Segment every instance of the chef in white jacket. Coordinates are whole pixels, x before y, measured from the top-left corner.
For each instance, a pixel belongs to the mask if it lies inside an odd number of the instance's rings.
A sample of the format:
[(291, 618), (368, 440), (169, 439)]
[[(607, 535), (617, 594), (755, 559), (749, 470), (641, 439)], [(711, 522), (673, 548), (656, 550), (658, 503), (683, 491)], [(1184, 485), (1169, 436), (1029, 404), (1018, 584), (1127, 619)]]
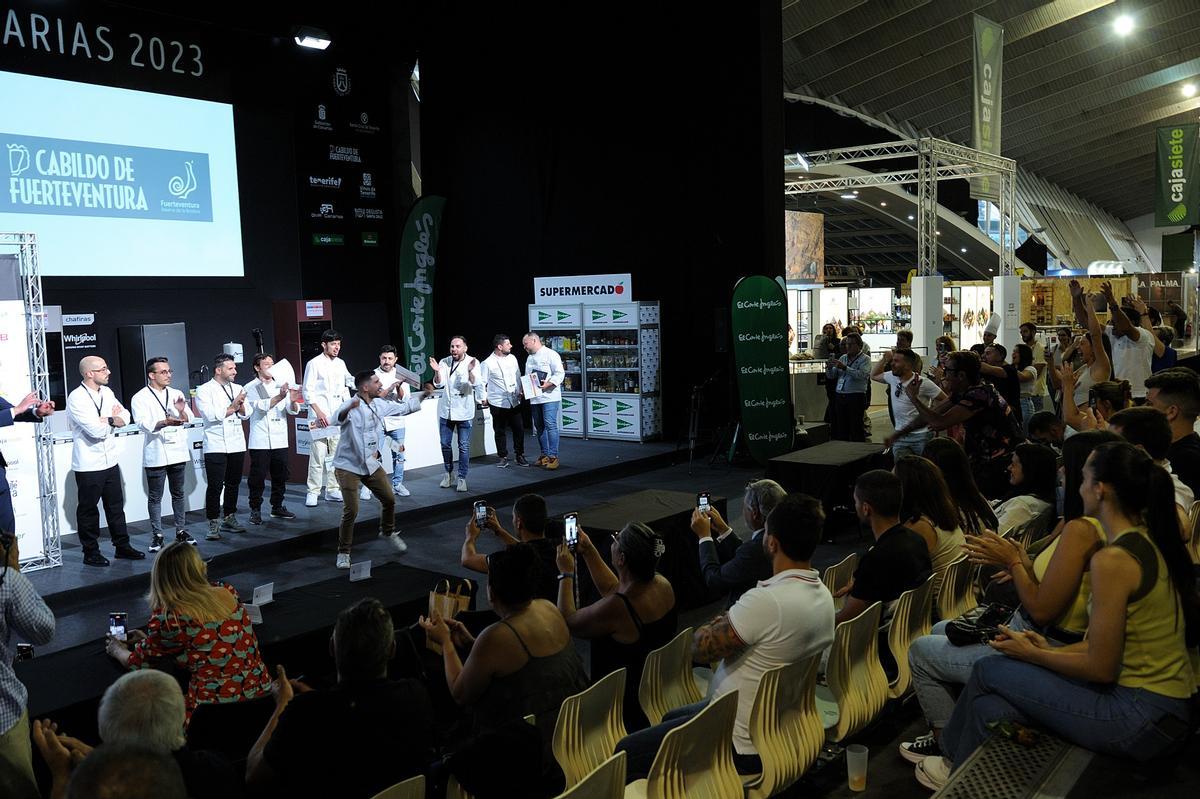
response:
[(250, 470), (248, 482), (251, 524), (262, 525), (261, 507), (268, 469), (271, 477), (270, 517), (280, 519), (294, 519), (295, 515), (284, 504), (285, 489), (289, 477), (288, 458), (289, 440), (287, 416), (299, 414), (300, 390), (285, 383), (278, 383), (270, 372), (275, 363), (271, 354), (257, 353), (251, 362), (257, 377), (246, 386), (247, 406), (250, 410), (249, 425), (249, 446)]
[(185, 493), (186, 467), (190, 458), (188, 435), (184, 425), (193, 420), (194, 416), (182, 391), (170, 389), (173, 372), (166, 356), (151, 357), (146, 364), (147, 384), (130, 399), (133, 419), (142, 430), (144, 439), (143, 464), (148, 486), (148, 510), (152, 533), (149, 551), (156, 552), (162, 549), (164, 542), (162, 522), (162, 502), (165, 484), (169, 484), (176, 542), (196, 545), (186, 528), (187, 503)]
[(237, 372), (236, 364), (229, 354), (220, 354), (214, 358), (213, 379), (199, 387), (196, 394), (196, 408), (204, 422), (204, 452), (207, 483), (205, 510), (209, 528), (206, 540), (219, 540), (222, 532), (245, 532), (245, 528), (238, 521), (236, 515), (238, 496), (245, 459), (246, 443), (243, 421), (249, 418), (250, 411), (246, 404), (247, 396), (243, 388), (234, 382)]
[(515, 356), (511, 354), (512, 344), (508, 335), (501, 333), (493, 337), (494, 351), (481, 363), (481, 377), (485, 386), (486, 402), (493, 420), (494, 437), (499, 458), (498, 468), (509, 467), (507, 444), (507, 429), (511, 429), (516, 463), (520, 466), (531, 466), (524, 456), (524, 430), (521, 405), (522, 399), (520, 388), (520, 366)]
[(428, 362), (435, 375), (434, 388), (442, 390), (437, 406), (441, 446), (445, 475), (439, 487), (450, 488), (453, 484), (454, 452), (451, 446), (454, 434), (458, 434), (458, 468), (457, 491), (466, 493), (469, 464), (471, 433), (476, 411), (476, 403), (485, 400), (484, 385), (478, 374), (478, 361), (467, 354), (468, 341), (462, 336), (453, 336), (450, 342), (450, 355), (440, 361), (431, 356)]
[(322, 351), (305, 365), (303, 380), (303, 395), (309, 407), (308, 421), (311, 444), (307, 482), (306, 507), (315, 507), (323, 487), (328, 502), (340, 502), (343, 498), (335, 479), (332, 463), (337, 446), (340, 427), (332, 417), (333, 411), (349, 397), (348, 383), (350, 376), (344, 361), (339, 356), (342, 344), (341, 335), (336, 330), (326, 330), (322, 335), (321, 345)]
[(399, 402), (382, 399), (385, 390), (374, 370), (365, 370), (354, 375), (356, 393), (337, 408), (333, 418), (340, 431), (337, 450), (333, 462), (335, 475), (344, 497), (344, 508), (339, 530), (337, 568), (348, 569), (351, 563), (350, 556), (354, 526), (358, 510), (358, 493), (360, 485), (367, 487), (381, 503), (379, 536), (388, 539), (401, 553), (408, 548), (395, 529), (395, 498), (388, 476), (379, 460), (379, 446), (384, 437), (384, 419), (418, 412), (422, 400), (432, 395), (433, 385), (426, 384), (423, 391)]

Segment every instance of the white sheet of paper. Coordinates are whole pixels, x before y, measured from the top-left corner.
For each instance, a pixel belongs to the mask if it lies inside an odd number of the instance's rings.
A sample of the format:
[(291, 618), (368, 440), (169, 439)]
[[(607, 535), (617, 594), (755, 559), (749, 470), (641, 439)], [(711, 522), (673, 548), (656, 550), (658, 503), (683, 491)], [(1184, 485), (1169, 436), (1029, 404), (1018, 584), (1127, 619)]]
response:
[(363, 581), (369, 579), (371, 575), (371, 560), (356, 562), (351, 565), (349, 578), (351, 582)]
[(420, 375), (397, 364), (394, 368), (399, 379), (417, 388), (421, 388), (421, 382)]
[(540, 383), (535, 376), (529, 375), (521, 376), (520, 381), (522, 391), (526, 399), (530, 399), (538, 396), (543, 393), (540, 387)]
[(244, 606), (252, 624), (263, 624), (263, 619), (260, 607), (255, 604), (246, 604)]
[(273, 581), (268, 583), (255, 587), (253, 593), (252, 604), (260, 606), (273, 602)]
[(296, 388), (300, 387), (297, 382), (295, 370), (288, 360), (285, 358), (275, 362), (271, 369), (271, 374), (278, 386), (287, 383), (289, 387)]

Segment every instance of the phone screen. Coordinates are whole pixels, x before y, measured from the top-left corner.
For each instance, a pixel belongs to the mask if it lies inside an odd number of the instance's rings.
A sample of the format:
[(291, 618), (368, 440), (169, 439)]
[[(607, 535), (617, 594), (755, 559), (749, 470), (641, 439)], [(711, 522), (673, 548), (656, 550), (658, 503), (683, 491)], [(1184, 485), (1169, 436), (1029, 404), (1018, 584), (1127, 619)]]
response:
[(127, 612), (111, 612), (109, 615), (109, 627), (108, 634), (112, 637), (122, 641), (126, 640)]
[(474, 504), (476, 523), (481, 526), (487, 521), (487, 506), (485, 501), (476, 501)]
[(573, 513), (564, 516), (564, 537), (568, 547), (574, 548), (578, 541), (577, 514)]
[(698, 494), (697, 507), (701, 512), (706, 513), (710, 511), (710, 493), (705, 492)]

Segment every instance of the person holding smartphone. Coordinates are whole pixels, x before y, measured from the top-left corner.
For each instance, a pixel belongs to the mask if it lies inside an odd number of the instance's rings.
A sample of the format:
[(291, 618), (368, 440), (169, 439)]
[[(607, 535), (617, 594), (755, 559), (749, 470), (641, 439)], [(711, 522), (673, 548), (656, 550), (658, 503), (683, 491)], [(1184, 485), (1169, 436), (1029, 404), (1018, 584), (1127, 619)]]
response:
[[(483, 530), (490, 530), (507, 548), (525, 542), (535, 550), (541, 565), (536, 584), (535, 596), (552, 602), (556, 600), (558, 590), (556, 576), (558, 572), (556, 563), (557, 541), (547, 538), (546, 532), (549, 525), (547, 503), (541, 495), (527, 494), (518, 498), (513, 506), (511, 519), (515, 534), (511, 534), (499, 523), (496, 511), (481, 501), (476, 503), (476, 508), (466, 526), (460, 562), (463, 567), (482, 574), (489, 574), (489, 555), (477, 552), (478, 539)], [(484, 513), (482, 523), (479, 516), (481, 506)]]

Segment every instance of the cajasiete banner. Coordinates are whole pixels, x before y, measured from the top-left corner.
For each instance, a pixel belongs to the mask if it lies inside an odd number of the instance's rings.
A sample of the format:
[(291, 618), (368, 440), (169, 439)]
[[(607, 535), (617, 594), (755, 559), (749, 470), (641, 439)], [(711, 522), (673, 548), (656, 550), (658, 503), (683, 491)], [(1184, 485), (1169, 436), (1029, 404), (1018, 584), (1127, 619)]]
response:
[(425, 378), (429, 371), (428, 358), (434, 351), (432, 295), (437, 250), (442, 212), (446, 201), (444, 197), (430, 195), (418, 199), (411, 210), (403, 228), (400, 256), (400, 306), (402, 319), (405, 363), (410, 370)]
[(787, 307), (785, 293), (776, 281), (766, 276), (758, 275), (742, 278), (734, 288), (731, 310), (731, 322), (739, 398), (741, 429), (753, 458), (762, 465), (772, 457), (792, 451), (795, 427), (788, 374)]
[[(1003, 26), (978, 15), (973, 15), (974, 27), (973, 49), (972, 126), (972, 147), (983, 152), (1000, 156), (1001, 112), (1001, 81), (1003, 38)], [(973, 198), (999, 203), (1000, 180), (998, 175), (987, 175), (970, 179), (970, 193)]]
[(1197, 173), (1198, 159), (1198, 145), (1200, 141), (1200, 125), (1192, 123), (1156, 128), (1155, 225), (1161, 227), (1177, 225), (1191, 225), (1200, 223), (1200, 177)]

